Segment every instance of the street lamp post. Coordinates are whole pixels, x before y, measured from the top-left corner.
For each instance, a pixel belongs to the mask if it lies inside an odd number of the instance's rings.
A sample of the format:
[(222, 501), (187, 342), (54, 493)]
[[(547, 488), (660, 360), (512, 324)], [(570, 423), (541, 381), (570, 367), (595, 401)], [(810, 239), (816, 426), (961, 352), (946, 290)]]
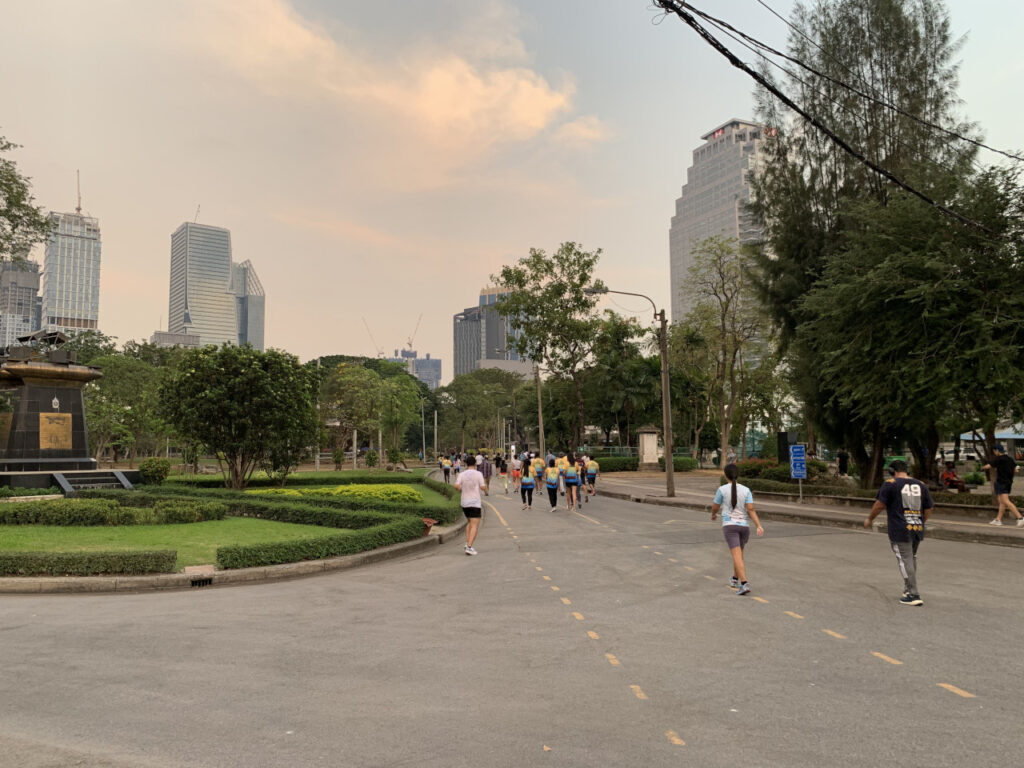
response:
[(654, 311), (654, 317), (660, 324), (658, 336), (661, 366), (662, 409), (666, 481), (666, 497), (675, 497), (673, 450), (673, 440), (669, 382), (667, 336), (667, 317), (664, 309), (659, 311), (651, 298), (643, 294), (611, 290), (607, 288), (589, 287), (583, 290), (589, 295), (604, 294), (609, 293), (634, 296), (644, 298), (650, 302)]

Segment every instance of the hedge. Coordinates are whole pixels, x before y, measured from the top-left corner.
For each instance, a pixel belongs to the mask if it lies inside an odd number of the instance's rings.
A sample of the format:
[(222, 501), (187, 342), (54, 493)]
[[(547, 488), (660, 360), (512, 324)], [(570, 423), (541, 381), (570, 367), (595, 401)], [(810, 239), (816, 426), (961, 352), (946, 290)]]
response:
[(408, 484), (391, 484), (383, 483), (374, 485), (364, 484), (348, 484), (332, 486), (321, 486), (309, 488), (256, 488), (245, 490), (246, 494), (270, 496), (283, 496), (295, 498), (314, 496), (331, 496), (364, 500), (376, 502), (392, 502), (422, 504), (423, 496)]
[(423, 524), (420, 519), (401, 518), (380, 526), (360, 531), (346, 531), (316, 538), (289, 542), (219, 547), (216, 553), (216, 562), (219, 569), (232, 569), (264, 566), (308, 560), (316, 560), (361, 552), (417, 538), (422, 534)]
[(600, 472), (632, 471), (637, 471), (639, 462), (637, 457), (602, 457), (594, 459), (599, 462)]
[(139, 472), (143, 483), (159, 485), (166, 480), (169, 475), (171, 467), (170, 459), (153, 457), (144, 459), (139, 465)]
[(64, 495), (59, 487), (39, 488), (13, 488), (9, 486), (0, 486), (0, 498), (23, 497), (30, 496), (53, 495)]
[(0, 576), (86, 576), (108, 574), (123, 574), (130, 575), (174, 572), (178, 552), (169, 550), (148, 551), (50, 553), (46, 552), (0, 552)]
[[(421, 473), (352, 471), (340, 472), (311, 472), (293, 473), (288, 476), (286, 487), (355, 484), (372, 484), (389, 483), (412, 484), (421, 483), (424, 479)], [(224, 480), (221, 474), (213, 475), (176, 476), (168, 478), (164, 486), (189, 486), (197, 488), (224, 488)], [(280, 487), (279, 481), (262, 475), (256, 475), (249, 482), (246, 488), (269, 487)]]
[[(878, 488), (866, 489), (844, 485), (831, 485), (811, 484), (804, 482), (802, 492), (806, 495), (815, 495), (869, 499), (877, 498)], [(955, 494), (942, 491), (931, 491), (933, 501), (938, 505), (946, 504), (967, 506), (994, 507), (995, 503), (990, 495), (964, 494)], [(739, 481), (754, 490), (794, 494), (798, 492), (797, 482), (777, 482), (758, 478), (744, 479), (741, 474)], [(1024, 496), (1015, 496), (1010, 499), (1018, 506), (1024, 505)]]
[(7, 525), (97, 526), (125, 524), (131, 524), (133, 519), (130, 511), (123, 511), (115, 501), (103, 499), (52, 499), (39, 501), (0, 505), (0, 524)]
[[(679, 472), (686, 471), (690, 471), (698, 468), (698, 462), (695, 458), (687, 456), (673, 456), (673, 470)], [(664, 456), (658, 458), (659, 467), (664, 471), (665, 465), (665, 461)]]

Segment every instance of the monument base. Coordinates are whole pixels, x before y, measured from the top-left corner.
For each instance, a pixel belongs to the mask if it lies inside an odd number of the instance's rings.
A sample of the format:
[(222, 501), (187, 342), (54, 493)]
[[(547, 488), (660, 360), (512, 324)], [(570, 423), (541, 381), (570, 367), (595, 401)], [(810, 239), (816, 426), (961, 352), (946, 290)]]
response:
[(0, 459), (0, 473), (37, 472), (96, 471), (98, 467), (96, 460), (92, 458), (56, 458), (52, 459), (32, 458)]

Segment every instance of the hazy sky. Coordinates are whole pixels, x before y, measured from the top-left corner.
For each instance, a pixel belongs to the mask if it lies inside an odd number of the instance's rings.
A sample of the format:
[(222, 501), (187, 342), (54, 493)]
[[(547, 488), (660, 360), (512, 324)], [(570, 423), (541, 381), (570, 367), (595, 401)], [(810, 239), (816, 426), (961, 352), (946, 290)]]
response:
[[(733, 117), (752, 118), (752, 85), (674, 17), (662, 19), (646, 0), (95, 0), (0, 0), (0, 134), (24, 146), (14, 157), (33, 182), (37, 204), (64, 212), (75, 208), (75, 169), (81, 169), (83, 209), (100, 219), (103, 241), (100, 329), (124, 342), (166, 328), (170, 234), (200, 208), (199, 222), (231, 229), (235, 261), (251, 259), (267, 291), (266, 343), (308, 359), (324, 353), (376, 354), (361, 317), (388, 355), (404, 344), (423, 314), (414, 347), (444, 360), (444, 380), (451, 378), (452, 315), (475, 302), (489, 276), (535, 247), (552, 251), (565, 239), (604, 250), (598, 273), (612, 288), (649, 294), (661, 307), (669, 303), (668, 228), (691, 155), (702, 134)], [(997, 147), (1022, 147), (1024, 60), (1018, 53), (1024, 13), (1019, 3), (955, 0), (949, 3), (956, 35), (969, 34), (961, 53), (964, 111)], [(781, 48), (786, 28), (754, 0), (694, 2)], [(643, 300), (612, 296), (609, 307), (646, 312)], [(777, 11), (788, 13), (789, 0), (767, 0)]]

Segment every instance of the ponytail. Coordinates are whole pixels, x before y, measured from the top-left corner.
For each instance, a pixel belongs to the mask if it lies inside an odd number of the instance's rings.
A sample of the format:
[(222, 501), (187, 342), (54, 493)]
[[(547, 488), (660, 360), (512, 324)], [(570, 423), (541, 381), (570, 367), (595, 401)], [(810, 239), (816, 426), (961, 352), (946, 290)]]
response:
[(738, 476), (738, 468), (736, 464), (729, 464), (724, 469), (724, 473), (726, 477), (730, 482), (731, 486), (731, 508), (736, 509), (738, 501), (737, 494), (737, 485), (736, 480)]

